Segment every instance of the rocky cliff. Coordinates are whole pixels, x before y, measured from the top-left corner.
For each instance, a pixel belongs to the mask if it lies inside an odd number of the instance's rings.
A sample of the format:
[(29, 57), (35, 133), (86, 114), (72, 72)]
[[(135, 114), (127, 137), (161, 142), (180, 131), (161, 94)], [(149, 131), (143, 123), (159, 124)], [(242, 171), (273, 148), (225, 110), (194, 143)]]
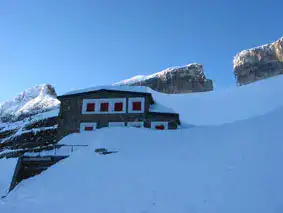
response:
[(201, 92), (213, 90), (213, 84), (212, 80), (207, 79), (203, 71), (203, 66), (200, 64), (193, 63), (195, 64), (190, 64), (185, 66), (168, 68), (162, 71), (149, 76), (139, 75), (134, 77), (114, 84), (115, 85), (126, 85), (141, 86), (145, 86), (149, 87), (154, 90), (161, 92), (170, 94), (177, 93)]
[(36, 86), (28, 89), (22, 92), (11, 100), (7, 101), (0, 105), (0, 122), (13, 122), (18, 120), (22, 120), (27, 117), (44, 112), (52, 110), (58, 108), (60, 103), (57, 97), (55, 90), (51, 85), (47, 84), (41, 84), (43, 85)]
[(238, 85), (243, 85), (259, 80), (281, 74), (283, 74), (283, 36), (282, 38), (272, 43), (250, 49), (242, 51), (235, 56), (233, 61), (234, 67), (234, 74), (236, 78)]
[(18, 95), (11, 100), (7, 101), (0, 105), (0, 157), (11, 156), (16, 156), (24, 152), (23, 150), (30, 148), (40, 147), (51, 144), (56, 143), (57, 127), (57, 118), (60, 102), (57, 98), (55, 90), (50, 84), (43, 84), (27, 89)]

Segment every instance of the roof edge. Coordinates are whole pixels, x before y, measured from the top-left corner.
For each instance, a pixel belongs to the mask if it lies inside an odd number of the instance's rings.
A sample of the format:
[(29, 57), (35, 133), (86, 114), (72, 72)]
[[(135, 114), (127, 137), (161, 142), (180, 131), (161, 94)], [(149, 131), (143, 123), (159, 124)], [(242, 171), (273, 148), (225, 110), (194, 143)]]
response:
[(57, 96), (58, 99), (66, 97), (77, 96), (87, 94), (93, 93), (101, 91), (107, 91), (111, 92), (115, 91), (113, 92), (123, 93), (127, 93), (142, 94), (149, 95), (153, 96), (152, 95), (150, 92), (146, 92), (130, 91), (116, 90), (112, 89), (114, 90), (106, 89), (98, 89), (100, 90), (95, 90), (91, 91), (83, 92), (78, 93), (70, 94), (61, 95)]

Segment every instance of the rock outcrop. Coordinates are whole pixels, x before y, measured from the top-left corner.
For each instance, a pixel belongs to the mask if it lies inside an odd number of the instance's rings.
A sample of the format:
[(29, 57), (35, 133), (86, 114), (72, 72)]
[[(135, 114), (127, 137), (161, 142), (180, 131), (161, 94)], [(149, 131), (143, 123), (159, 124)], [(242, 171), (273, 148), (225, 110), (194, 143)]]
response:
[(7, 101), (0, 105), (0, 121), (4, 122), (4, 123), (8, 122), (12, 122), (24, 119), (33, 115), (52, 110), (59, 107), (60, 102), (57, 97), (55, 90), (51, 85), (47, 84), (36, 86), (26, 90), (15, 97), (14, 99)]
[(282, 38), (272, 43), (246, 50), (242, 51), (235, 56), (233, 61), (234, 67), (234, 74), (236, 78), (238, 86), (244, 85), (255, 81), (274, 76), (278, 75), (283, 74), (283, 36)]
[(22, 154), (27, 151), (31, 151), (33, 149), (43, 149), (47, 146), (52, 145), (58, 142), (57, 137), (57, 130), (58, 124), (57, 126), (58, 120), (57, 114), (55, 111), (54, 116), (50, 117), (43, 117), (39, 119), (35, 119), (33, 118), (24, 120), (20, 122), (12, 123), (6, 123), (0, 131), (0, 158), (6, 157), (11, 156), (9, 157), (16, 156), (14, 157), (20, 156), (17, 154)]
[(134, 77), (114, 84), (114, 85), (118, 85), (145, 86), (149, 87), (154, 90), (157, 91), (170, 94), (177, 93), (181, 93), (200, 92), (209, 91), (213, 90), (213, 84), (212, 80), (207, 79), (203, 71), (203, 66), (200, 64), (193, 63), (195, 64), (190, 64), (185, 66), (168, 68), (160, 72), (147, 76), (139, 75)]

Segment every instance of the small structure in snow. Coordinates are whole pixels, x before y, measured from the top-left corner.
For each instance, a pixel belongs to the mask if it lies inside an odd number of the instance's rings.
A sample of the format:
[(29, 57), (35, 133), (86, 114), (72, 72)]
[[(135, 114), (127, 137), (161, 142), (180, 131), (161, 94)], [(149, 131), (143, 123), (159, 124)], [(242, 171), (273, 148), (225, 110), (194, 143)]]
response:
[(98, 128), (107, 127), (125, 126), (132, 127), (143, 127), (161, 130), (166, 129), (176, 129), (180, 125), (179, 114), (167, 108), (154, 103), (154, 101), (149, 89), (145, 87), (113, 87), (100, 87), (83, 90), (74, 91), (58, 97), (61, 102), (59, 117), (59, 125), (58, 129), (59, 137), (61, 138), (69, 134), (87, 131), (93, 131)]

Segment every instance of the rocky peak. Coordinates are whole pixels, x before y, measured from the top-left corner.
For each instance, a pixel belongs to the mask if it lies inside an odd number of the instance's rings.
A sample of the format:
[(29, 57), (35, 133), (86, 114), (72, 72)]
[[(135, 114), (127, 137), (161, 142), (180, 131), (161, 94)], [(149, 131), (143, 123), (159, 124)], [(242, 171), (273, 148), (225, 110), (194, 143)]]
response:
[(17, 120), (22, 119), (31, 115), (51, 110), (58, 107), (60, 102), (56, 97), (57, 97), (54, 87), (49, 84), (43, 84), (38, 86), (32, 87), (22, 92), (11, 100), (9, 100), (0, 105), (0, 120), (3, 122), (8, 122)]
[(163, 70), (157, 73), (147, 76), (143, 75), (139, 75), (129, 79), (124, 80), (113, 85), (122, 85), (143, 86), (147, 86), (154, 90), (165, 93), (181, 93), (198, 92), (209, 91), (213, 90), (213, 85), (212, 80), (207, 79), (203, 71), (203, 66), (200, 64), (194, 63), (183, 66), (171, 67)]
[(237, 54), (234, 58), (233, 64), (234, 66), (234, 74), (237, 80), (237, 85), (243, 85), (259, 80), (281, 74), (283, 74), (283, 37), (278, 40), (272, 43), (242, 51)]

